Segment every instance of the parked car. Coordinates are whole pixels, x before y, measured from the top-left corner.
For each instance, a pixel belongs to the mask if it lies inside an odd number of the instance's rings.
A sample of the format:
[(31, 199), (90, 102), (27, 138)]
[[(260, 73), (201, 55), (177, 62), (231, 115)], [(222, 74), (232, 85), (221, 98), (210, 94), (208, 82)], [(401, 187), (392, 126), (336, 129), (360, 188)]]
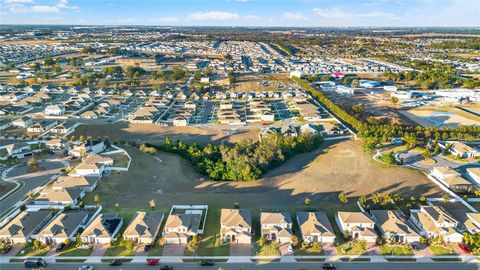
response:
[(6, 243), (0, 251), (1, 254), (5, 254), (9, 252), (12, 248), (13, 246), (11, 244), (7, 243), (7, 245)]
[(147, 259), (147, 265), (155, 266), (159, 265), (159, 259)]
[(330, 263), (324, 263), (323, 265), (323, 269), (328, 270), (335, 270), (336, 268), (336, 266), (334, 264)]
[(65, 246), (65, 244), (63, 243), (59, 243), (61, 244), (57, 245), (56, 250), (55, 250), (57, 253), (61, 251), (62, 251)]
[(24, 261), (24, 264), (25, 268), (45, 268), (47, 265), (46, 261), (40, 258), (36, 259), (36, 258), (29, 259), (31, 258), (29, 258)]
[(115, 259), (111, 261), (110, 265), (113, 266), (118, 266), (122, 265), (122, 261), (120, 260)]
[(165, 265), (161, 267), (160, 270), (173, 270), (173, 267), (171, 266)]
[(202, 260), (201, 262), (200, 260), (200, 265), (203, 266), (213, 266), (214, 264), (215, 263), (211, 260)]
[(78, 267), (78, 270), (94, 270), (94, 267), (91, 265), (82, 265)]

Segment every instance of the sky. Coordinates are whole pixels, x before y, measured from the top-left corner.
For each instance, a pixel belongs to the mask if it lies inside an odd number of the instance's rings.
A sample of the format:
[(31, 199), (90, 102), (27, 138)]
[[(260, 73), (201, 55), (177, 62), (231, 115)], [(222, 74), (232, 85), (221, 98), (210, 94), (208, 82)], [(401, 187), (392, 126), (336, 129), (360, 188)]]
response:
[(454, 27), (461, 26), (480, 27), (480, 0), (0, 0), (0, 24), (61, 24), (96, 25), (169, 25), (192, 26), (281, 26), (304, 27), (342, 27), (361, 26), (365, 27), (414, 26), (429, 26)]

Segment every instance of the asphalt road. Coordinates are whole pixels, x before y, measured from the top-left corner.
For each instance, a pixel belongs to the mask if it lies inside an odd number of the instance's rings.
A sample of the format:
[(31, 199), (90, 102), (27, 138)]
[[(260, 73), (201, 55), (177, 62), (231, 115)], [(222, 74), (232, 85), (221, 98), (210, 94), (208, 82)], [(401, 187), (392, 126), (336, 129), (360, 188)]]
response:
[[(342, 270), (429, 270), (475, 270), (480, 269), (480, 264), (471, 264), (449, 263), (444, 262), (440, 263), (398, 263), (335, 263), (337, 269)], [(322, 269), (323, 263), (310, 263), (267, 263), (263, 264), (231, 263), (218, 263), (211, 267), (202, 267), (195, 263), (173, 264), (168, 264), (176, 270), (193, 270), (197, 269), (216, 270), (222, 269), (225, 270), (249, 270), (253, 269), (274, 270), (295, 270), (299, 269), (312, 270), (317, 270)], [(107, 264), (93, 264), (95, 270), (113, 269), (124, 270), (132, 269), (137, 270), (146, 270), (159, 269), (159, 267), (148, 266), (145, 264), (126, 264), (114, 267)], [(69, 264), (51, 264), (45, 269), (54, 270), (76, 270), (80, 264), (68, 263)], [(10, 270), (25, 269), (23, 264), (17, 263), (15, 264), (1, 265), (0, 269), (5, 270)]]
[(40, 162), (40, 166), (45, 166), (47, 170), (34, 173), (30, 174), (24, 174), (26, 164), (21, 167), (16, 167), (8, 173), (7, 177), (22, 183), (22, 186), (13, 193), (0, 202), (0, 216), (2, 215), (18, 202), (24, 198), (31, 190), (43, 185), (54, 175), (59, 174), (61, 170), (64, 166), (62, 162), (56, 161), (46, 161), (44, 162)]

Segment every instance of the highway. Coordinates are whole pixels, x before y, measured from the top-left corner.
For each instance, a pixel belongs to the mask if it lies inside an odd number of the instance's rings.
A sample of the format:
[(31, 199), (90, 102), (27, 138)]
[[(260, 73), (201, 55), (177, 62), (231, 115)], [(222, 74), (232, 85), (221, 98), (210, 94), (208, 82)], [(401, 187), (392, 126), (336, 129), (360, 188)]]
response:
[[(418, 270), (475, 270), (480, 269), (480, 264), (467, 264), (442, 262), (434, 263), (414, 263), (397, 262), (393, 263), (335, 263), (337, 269), (342, 270)], [(197, 269), (216, 270), (249, 270), (253, 269), (274, 270), (295, 270), (299, 269), (312, 270), (322, 269), (323, 263), (317, 263), (310, 262), (306, 263), (266, 263), (262, 264), (244, 263), (218, 263), (213, 266), (207, 267), (202, 267), (195, 263), (171, 264), (167, 264), (177, 270), (193, 270)], [(92, 264), (95, 270), (113, 269), (124, 270), (146, 270), (159, 269), (160, 267), (149, 266), (145, 264), (135, 264), (131, 263), (120, 266), (110, 266), (107, 264)], [(46, 269), (53, 270), (77, 270), (80, 264), (70, 263), (49, 264)], [(25, 269), (23, 263), (17, 263), (13, 264), (6, 264), (0, 265), (0, 269), (5, 270), (16, 270)]]

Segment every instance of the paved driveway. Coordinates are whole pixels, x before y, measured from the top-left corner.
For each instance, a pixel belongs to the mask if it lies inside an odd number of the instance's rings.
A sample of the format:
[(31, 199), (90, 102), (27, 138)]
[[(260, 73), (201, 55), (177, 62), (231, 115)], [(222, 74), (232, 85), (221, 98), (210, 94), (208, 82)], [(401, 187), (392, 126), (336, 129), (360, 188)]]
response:
[(432, 256), (433, 254), (431, 250), (430, 250), (426, 244), (423, 244), (418, 246), (418, 250), (413, 250), (414, 254), (414, 255), (419, 256)]
[[(293, 249), (291, 244), (281, 244), (279, 247), (280, 255), (283, 256), (292, 256), (293, 254)], [(288, 250), (290, 249), (291, 251)]]
[(145, 244), (139, 244), (138, 246), (137, 244), (136, 251), (136, 256), (148, 256), (149, 252), (150, 251), (145, 251)]
[(368, 243), (366, 248), (367, 250), (367, 254), (370, 255), (374, 256), (378, 255), (382, 255), (380, 253), (380, 251), (377, 245), (373, 243)]
[(241, 244), (234, 243), (230, 244), (230, 256), (251, 256), (252, 252), (252, 245), (250, 244)]
[(14, 244), (12, 247), (12, 248), (9, 252), (4, 255), (6, 256), (14, 256), (18, 254), (22, 249), (23, 248), (23, 244)]
[(109, 246), (109, 244), (95, 244), (93, 247), (93, 248), (92, 252), (90, 256), (103, 256), (106, 250)]
[(183, 256), (186, 246), (187, 245), (181, 244), (166, 244), (168, 245), (164, 245), (163, 252), (162, 256)]
[(328, 244), (324, 243), (326, 244), (321, 244), (322, 250), (324, 251), (324, 255), (327, 256), (336, 256), (337, 254), (336, 247), (332, 244)]
[(21, 187), (1, 201), (0, 208), (0, 216), (6, 212), (18, 202), (20, 201), (32, 190), (43, 185), (49, 181), (52, 176), (57, 175), (61, 173), (61, 169), (65, 167), (63, 163), (59, 161), (43, 161), (39, 164), (47, 168), (45, 171), (41, 171), (29, 174), (26, 174), (26, 166), (25, 164), (18, 166), (14, 168), (6, 175), (9, 180), (13, 180), (21, 183), (23, 185)]

